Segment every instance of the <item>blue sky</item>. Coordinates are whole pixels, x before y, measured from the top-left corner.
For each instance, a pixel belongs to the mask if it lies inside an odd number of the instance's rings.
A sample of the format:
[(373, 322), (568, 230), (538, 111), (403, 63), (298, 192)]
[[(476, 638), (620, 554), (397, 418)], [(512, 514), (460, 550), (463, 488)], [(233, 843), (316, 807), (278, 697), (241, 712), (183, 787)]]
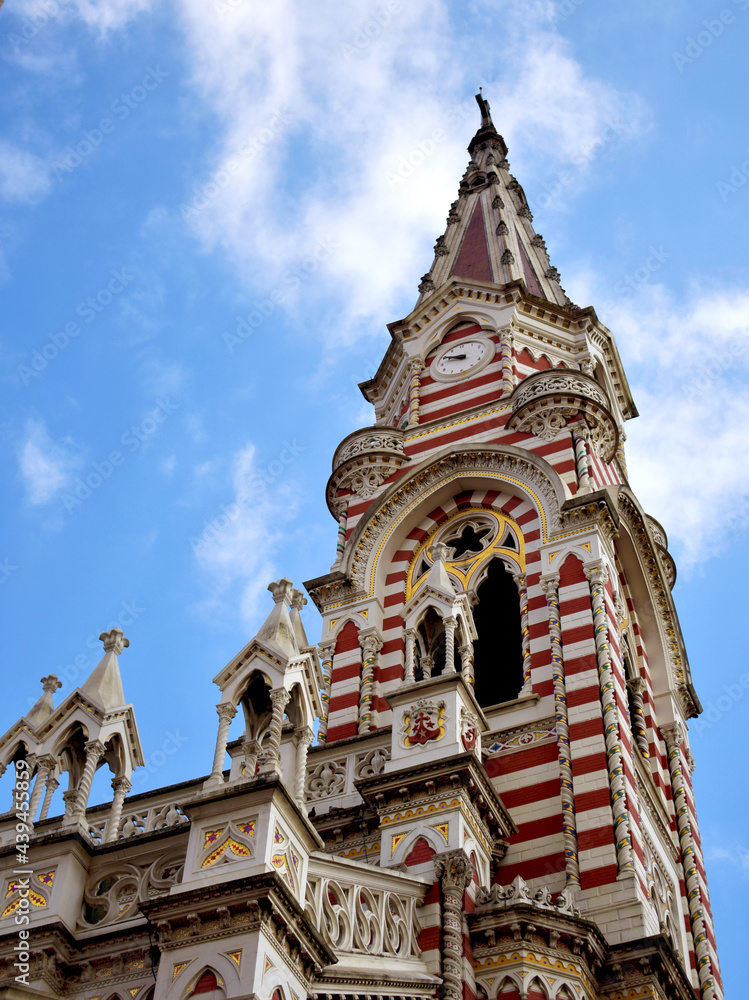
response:
[[(453, 4), (431, 0), (258, 4), (240, 0), (15, 0), (0, 9), (0, 49), (4, 112), (0, 136), (0, 281), (2, 290), (0, 464), (4, 485), (0, 573), (6, 662), (3, 729), (37, 699), (40, 676), (56, 671), (67, 693), (83, 681), (100, 656), (97, 634), (119, 622), (132, 644), (120, 659), (126, 693), (135, 705), (148, 765), (134, 787), (144, 790), (210, 771), (216, 722), (214, 675), (256, 631), (271, 605), (265, 584), (286, 574), (297, 584), (326, 572), (334, 558), (335, 526), (323, 503), (333, 449), (347, 433), (372, 421), (356, 383), (372, 375), (389, 340), (385, 324), (409, 312), (467, 160), (466, 146), (479, 121), (473, 95), (481, 84), (566, 290), (581, 305), (593, 304), (615, 334), (641, 416), (627, 427), (632, 484), (649, 511), (665, 525), (679, 569), (676, 599), (705, 716), (691, 730), (699, 808), (727, 992), (740, 990), (741, 903), (749, 881), (749, 811), (744, 797), (729, 802), (743, 745), (749, 690), (745, 597), (749, 487), (747, 453), (749, 128), (746, 124), (748, 1), (605, 4), (571, 0)], [(307, 607), (308, 632), (317, 639), (317, 613)]]

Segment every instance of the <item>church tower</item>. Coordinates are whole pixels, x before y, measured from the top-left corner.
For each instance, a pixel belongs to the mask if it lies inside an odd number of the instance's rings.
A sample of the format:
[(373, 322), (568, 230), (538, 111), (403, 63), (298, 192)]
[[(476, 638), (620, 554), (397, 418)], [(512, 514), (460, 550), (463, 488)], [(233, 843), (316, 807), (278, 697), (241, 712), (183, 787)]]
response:
[[(671, 594), (676, 572), (663, 528), (642, 510), (627, 481), (624, 422), (637, 415), (614, 339), (593, 310), (572, 304), (549, 257), (484, 98), (477, 96), (482, 124), (468, 147), (470, 159), (412, 313), (390, 326), (391, 343), (375, 376), (360, 386), (375, 412), (374, 425), (348, 435), (335, 452), (326, 500), (339, 525), (337, 557), (330, 573), (306, 584), (325, 620), (320, 648), (325, 679), (320, 739), (341, 758), (350, 742), (392, 728), (390, 756), (377, 810), (390, 835), (380, 840), (380, 865), (409, 866), (453, 847), (479, 865), (473, 876), (494, 900), (561, 893), (610, 947), (645, 970), (670, 968), (704, 998), (723, 996), (693, 796), (687, 722), (700, 712)], [(479, 745), (485, 774), (512, 822), (512, 833), (488, 847), (466, 818), (458, 840), (424, 818), (436, 793), (424, 794), (429, 767)], [(526, 998), (528, 982), (557, 937), (557, 928), (538, 949), (540, 921), (500, 920), (486, 902), (478, 907), (462, 953), (472, 954), (471, 994), (493, 996), (503, 975)], [(423, 947), (440, 947), (435, 935)]]
[[(285, 577), (269, 585), (273, 606), (258, 633), (215, 676), (219, 704), (206, 706), (206, 768), (200, 777), (130, 796), (132, 771), (144, 762), (133, 708), (125, 699), (118, 658), (129, 643), (118, 628), (101, 634), (105, 655), (86, 682), (54, 706), (58, 678), (47, 675), (39, 701), (0, 738), (0, 770), (14, 774), (13, 809), (0, 816), (0, 995), (18, 1000), (466, 1000), (724, 1000), (691, 777), (688, 724), (700, 711), (671, 594), (676, 572), (663, 528), (643, 510), (627, 483), (624, 422), (637, 415), (613, 337), (592, 309), (573, 305), (560, 284), (484, 99), (478, 96), (482, 124), (468, 147), (470, 159), (411, 314), (390, 326), (391, 341), (377, 373), (360, 388), (374, 410), (373, 425), (347, 435), (334, 453), (326, 500), (338, 526), (336, 558), (330, 572), (305, 584), (324, 620), (321, 642), (310, 645), (301, 619), (306, 597)], [(111, 770), (112, 801), (89, 803), (95, 772)], [(65, 780), (61, 815), (53, 815), (56, 789)]]

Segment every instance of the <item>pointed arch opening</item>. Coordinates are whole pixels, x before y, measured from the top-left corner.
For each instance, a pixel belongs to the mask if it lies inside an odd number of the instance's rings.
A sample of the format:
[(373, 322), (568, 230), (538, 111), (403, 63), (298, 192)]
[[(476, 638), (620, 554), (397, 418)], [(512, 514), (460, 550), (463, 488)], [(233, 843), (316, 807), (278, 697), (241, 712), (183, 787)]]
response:
[(476, 697), (482, 708), (516, 699), (523, 685), (522, 635), (519, 592), (516, 583), (502, 560), (496, 558), (491, 560), (485, 575), (476, 592), (476, 602), (473, 612), (478, 638), (474, 643), (474, 669)]

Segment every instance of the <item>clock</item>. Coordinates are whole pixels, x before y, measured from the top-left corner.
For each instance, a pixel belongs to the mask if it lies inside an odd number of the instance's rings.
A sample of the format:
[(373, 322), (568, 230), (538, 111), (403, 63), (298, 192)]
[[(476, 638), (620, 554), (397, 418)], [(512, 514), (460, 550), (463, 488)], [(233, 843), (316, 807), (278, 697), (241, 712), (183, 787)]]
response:
[(441, 355), (436, 363), (436, 371), (443, 375), (457, 375), (469, 370), (479, 364), (485, 357), (487, 350), (487, 343), (477, 340), (468, 340), (463, 342), (452, 345)]

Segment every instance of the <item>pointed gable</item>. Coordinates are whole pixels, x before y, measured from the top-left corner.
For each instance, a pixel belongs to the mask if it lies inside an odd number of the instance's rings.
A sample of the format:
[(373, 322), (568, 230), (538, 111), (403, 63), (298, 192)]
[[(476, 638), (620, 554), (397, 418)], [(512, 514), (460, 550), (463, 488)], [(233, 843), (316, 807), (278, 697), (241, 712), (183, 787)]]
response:
[(482, 208), (480, 199), (476, 199), (472, 217), (466, 231), (465, 236), (451, 273), (458, 277), (489, 282), (493, 280)]

